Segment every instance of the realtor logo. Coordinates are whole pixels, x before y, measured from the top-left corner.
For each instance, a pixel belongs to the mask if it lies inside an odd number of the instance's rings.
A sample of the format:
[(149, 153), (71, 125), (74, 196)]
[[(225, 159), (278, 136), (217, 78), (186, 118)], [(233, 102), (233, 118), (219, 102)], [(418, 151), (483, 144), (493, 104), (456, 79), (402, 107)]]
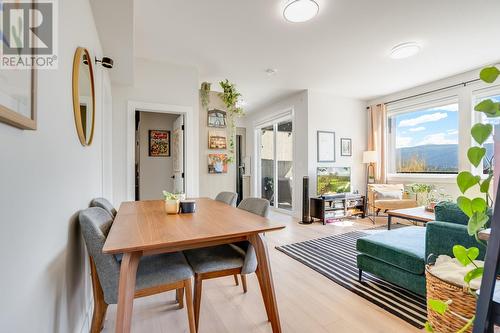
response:
[(55, 2), (51, 0), (29, 1), (10, 0), (0, 1), (1, 19), (1, 24), (2, 52), (0, 60), (0, 69), (21, 69), (26, 68), (49, 69), (57, 69), (57, 34), (56, 17), (57, 10)]

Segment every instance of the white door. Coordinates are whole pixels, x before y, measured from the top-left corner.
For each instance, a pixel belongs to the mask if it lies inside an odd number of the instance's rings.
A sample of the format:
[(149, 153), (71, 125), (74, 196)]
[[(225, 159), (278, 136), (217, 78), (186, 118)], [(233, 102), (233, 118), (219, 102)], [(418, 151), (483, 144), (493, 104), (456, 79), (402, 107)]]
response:
[(172, 146), (173, 168), (173, 173), (172, 177), (174, 186), (174, 193), (184, 193), (184, 145), (184, 116), (180, 114), (174, 122), (172, 134)]

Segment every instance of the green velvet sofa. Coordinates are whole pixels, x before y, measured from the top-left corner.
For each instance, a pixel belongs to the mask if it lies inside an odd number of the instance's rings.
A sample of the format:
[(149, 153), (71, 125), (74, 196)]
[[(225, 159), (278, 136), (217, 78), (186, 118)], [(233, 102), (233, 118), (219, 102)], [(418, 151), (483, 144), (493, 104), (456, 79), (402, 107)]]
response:
[(375, 233), (358, 239), (356, 247), (358, 252), (357, 259), (357, 266), (359, 270), (359, 279), (362, 280), (362, 272), (369, 272), (385, 280), (421, 295), (426, 295), (425, 270), (426, 259), (432, 254), (436, 256), (444, 254), (452, 256), (452, 248), (456, 243), (466, 247), (477, 246), (480, 250), (480, 255), (478, 259), (483, 259), (486, 248), (478, 243), (475, 238), (468, 235), (467, 228), (468, 217), (454, 203), (442, 202), (437, 205), (435, 211), (436, 221), (427, 223), (425, 227), (413, 226)]

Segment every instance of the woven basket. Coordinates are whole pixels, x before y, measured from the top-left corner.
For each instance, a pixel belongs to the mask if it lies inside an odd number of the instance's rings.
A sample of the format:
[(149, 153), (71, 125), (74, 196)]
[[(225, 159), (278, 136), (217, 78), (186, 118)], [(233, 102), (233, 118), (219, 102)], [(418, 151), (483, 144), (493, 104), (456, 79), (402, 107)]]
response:
[[(466, 287), (456, 285), (445, 281), (433, 275), (430, 271), (430, 265), (426, 265), (426, 277), (427, 299), (434, 299), (444, 301), (452, 300), (447, 312), (443, 315), (438, 314), (427, 306), (428, 320), (435, 332), (444, 333), (454, 333), (461, 329), (467, 322), (451, 314), (450, 310), (461, 315), (463, 317), (470, 319), (475, 315), (476, 303), (476, 299)], [(472, 333), (472, 326), (464, 332)]]

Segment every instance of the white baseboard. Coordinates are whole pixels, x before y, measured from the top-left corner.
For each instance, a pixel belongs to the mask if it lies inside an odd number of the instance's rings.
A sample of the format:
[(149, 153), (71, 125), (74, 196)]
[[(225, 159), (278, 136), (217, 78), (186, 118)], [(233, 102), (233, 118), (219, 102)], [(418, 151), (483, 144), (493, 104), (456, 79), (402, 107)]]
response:
[(90, 328), (93, 310), (93, 300), (91, 299), (89, 306), (87, 309), (85, 314), (84, 315), (83, 322), (79, 333), (86, 333), (90, 332)]

